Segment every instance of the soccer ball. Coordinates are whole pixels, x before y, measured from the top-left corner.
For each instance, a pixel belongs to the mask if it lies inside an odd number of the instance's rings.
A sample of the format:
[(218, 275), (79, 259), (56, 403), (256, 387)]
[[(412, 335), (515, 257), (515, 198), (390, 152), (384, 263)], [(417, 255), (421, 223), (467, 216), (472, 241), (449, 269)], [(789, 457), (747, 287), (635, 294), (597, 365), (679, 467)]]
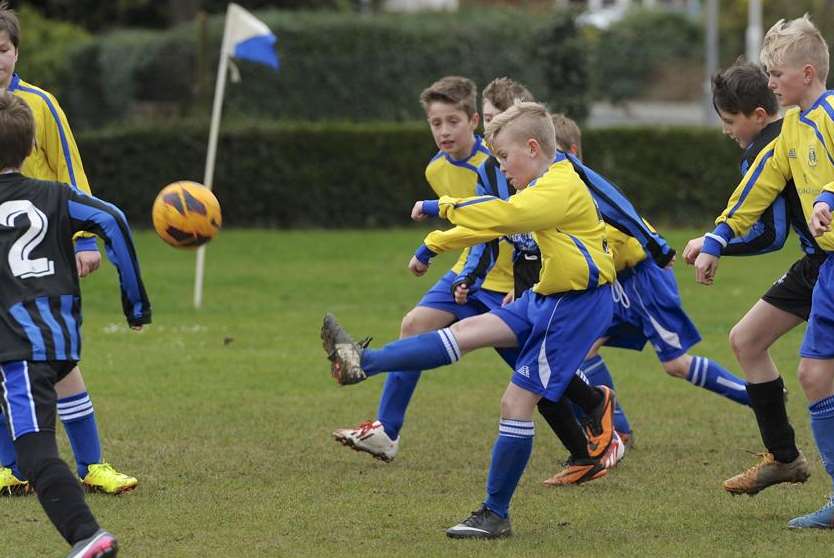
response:
[(155, 199), (152, 210), (153, 225), (157, 233), (163, 241), (177, 248), (196, 248), (208, 242), (217, 234), (222, 224), (221, 210), (218, 200), (210, 190), (199, 183), (188, 181), (178, 181), (165, 186)]

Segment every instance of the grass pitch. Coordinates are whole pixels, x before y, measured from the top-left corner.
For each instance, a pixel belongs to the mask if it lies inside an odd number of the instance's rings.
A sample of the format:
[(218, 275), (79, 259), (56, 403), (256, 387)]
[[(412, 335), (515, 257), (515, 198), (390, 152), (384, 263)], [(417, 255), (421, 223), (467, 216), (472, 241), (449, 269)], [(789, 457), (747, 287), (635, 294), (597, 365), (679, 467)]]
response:
[[(207, 252), (205, 309), (192, 309), (193, 255), (170, 249), (148, 232), (136, 234), (142, 266), (154, 313), (154, 324), (139, 334), (128, 330), (121, 315), (115, 273), (110, 265), (84, 282), (84, 357), (81, 365), (96, 407), (107, 461), (140, 479), (138, 491), (121, 497), (94, 495), (87, 498), (101, 523), (119, 536), (125, 557), (304, 556), (531, 556), (804, 556), (825, 554), (831, 546), (831, 532), (790, 532), (785, 525), (792, 516), (819, 508), (830, 487), (812, 444), (804, 398), (794, 376), (803, 327), (783, 338), (772, 352), (790, 390), (789, 410), (800, 446), (813, 464), (813, 476), (805, 486), (774, 486), (754, 498), (729, 496), (721, 490), (721, 481), (753, 463), (761, 445), (751, 411), (665, 374), (651, 351), (603, 350), (636, 435), (636, 446), (606, 479), (567, 489), (548, 489), (541, 484), (566, 456), (540, 417), (533, 456), (513, 501), (514, 538), (489, 543), (447, 540), (443, 530), (467, 516), (482, 500), (491, 446), (496, 435), (500, 396), (511, 374), (494, 353), (484, 350), (467, 356), (455, 366), (425, 373), (411, 405), (396, 461), (387, 465), (333, 443), (329, 432), (374, 416), (383, 377), (340, 389), (330, 380), (318, 337), (322, 313), (332, 310), (354, 335), (374, 334), (377, 345), (396, 337), (400, 319), (453, 260), (438, 258), (427, 277), (414, 279), (405, 266), (422, 233), (418, 230), (365, 232), (224, 231)], [(799, 254), (794, 239), (783, 252), (766, 257), (723, 259), (715, 287), (696, 286), (691, 269), (677, 263), (681, 296), (705, 339), (691, 352), (713, 358), (738, 371), (726, 340), (730, 327)], [(0, 499), (1, 557), (63, 556), (67, 549), (33, 498)], [(680, 232), (667, 235), (679, 251), (693, 232)], [(59, 433), (65, 458), (71, 459), (63, 433)]]

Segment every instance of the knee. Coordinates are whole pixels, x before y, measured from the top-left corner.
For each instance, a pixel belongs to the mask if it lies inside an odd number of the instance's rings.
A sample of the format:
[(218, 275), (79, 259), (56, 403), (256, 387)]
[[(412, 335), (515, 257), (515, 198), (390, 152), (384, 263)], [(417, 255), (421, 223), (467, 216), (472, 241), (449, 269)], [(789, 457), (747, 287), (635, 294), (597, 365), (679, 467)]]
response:
[(820, 380), (815, 368), (804, 359), (801, 359), (797, 372), (799, 382), (802, 388), (805, 393), (812, 393), (816, 391), (816, 387)]
[(403, 317), (401, 324), (401, 329), (400, 334), (401, 338), (409, 337), (423, 332), (423, 327), (419, 317), (415, 310), (412, 310)]
[(26, 434), (17, 439), (14, 444), (17, 455), (17, 464), (21, 471), (35, 486), (40, 476), (46, 471), (54, 467), (55, 462), (61, 462), (54, 444), (54, 440), (47, 440), (46, 436), (55, 436), (51, 433), (38, 432), (36, 433)]
[(751, 336), (740, 324), (736, 324), (731, 330), (729, 336), (729, 342), (732, 349), (737, 358), (741, 358), (759, 353), (762, 349), (758, 344), (755, 336)]
[(690, 361), (690, 359), (685, 356), (673, 360), (661, 363), (665, 372), (670, 376), (684, 379), (688, 377)]

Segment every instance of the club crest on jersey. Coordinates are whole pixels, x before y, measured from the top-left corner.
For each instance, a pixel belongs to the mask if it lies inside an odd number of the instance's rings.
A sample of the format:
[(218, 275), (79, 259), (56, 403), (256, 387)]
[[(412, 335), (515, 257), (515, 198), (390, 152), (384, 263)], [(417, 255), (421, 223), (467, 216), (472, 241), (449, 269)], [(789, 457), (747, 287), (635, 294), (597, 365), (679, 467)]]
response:
[(815, 148), (812, 144), (810, 147), (809, 145), (808, 160), (809, 166), (814, 167), (817, 165), (817, 156)]

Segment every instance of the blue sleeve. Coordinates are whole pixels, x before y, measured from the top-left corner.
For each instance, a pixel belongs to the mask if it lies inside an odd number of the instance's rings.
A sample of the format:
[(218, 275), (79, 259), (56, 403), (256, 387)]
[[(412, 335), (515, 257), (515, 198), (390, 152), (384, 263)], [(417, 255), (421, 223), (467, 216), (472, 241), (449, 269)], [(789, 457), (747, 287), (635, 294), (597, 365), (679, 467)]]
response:
[(73, 232), (82, 230), (92, 232), (101, 237), (105, 243), (107, 256), (117, 269), (121, 288), (123, 310), (129, 324), (134, 326), (151, 323), (151, 307), (141, 278), (139, 266), (129, 227), (123, 213), (115, 206), (88, 195), (75, 192), (66, 186), (69, 193), (68, 210)]
[(814, 200), (814, 206), (818, 203), (826, 203), (830, 209), (834, 208), (834, 192), (829, 191), (825, 190)]
[(78, 237), (75, 241), (75, 247), (74, 249), (76, 253), (84, 251), (98, 251), (96, 240), (94, 237)]
[(599, 209), (604, 221), (637, 240), (646, 252), (661, 268), (669, 264), (675, 255), (675, 251), (660, 234), (650, 228), (635, 209), (633, 205), (617, 186), (580, 162), (573, 155), (565, 154), (588, 187)]
[[(780, 194), (745, 235), (732, 237), (727, 240), (727, 245), (720, 248), (720, 255), (735, 256), (744, 256), (764, 254), (778, 250), (782, 248), (788, 236), (790, 228), (790, 221), (788, 207), (784, 196)], [(718, 247), (711, 243), (710, 254)], [(711, 239), (718, 244), (721, 242)]]

